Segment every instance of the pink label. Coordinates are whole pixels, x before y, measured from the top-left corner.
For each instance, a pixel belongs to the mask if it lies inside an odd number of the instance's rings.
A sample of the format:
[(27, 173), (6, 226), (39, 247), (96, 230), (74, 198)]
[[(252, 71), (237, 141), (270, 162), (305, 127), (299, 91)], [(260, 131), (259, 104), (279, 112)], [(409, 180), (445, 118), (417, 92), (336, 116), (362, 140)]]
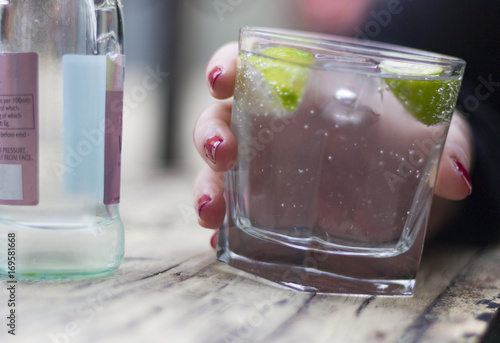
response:
[(105, 150), (104, 163), (104, 204), (115, 204), (119, 203), (120, 199), (121, 159), (122, 137), (122, 119), (123, 97), (123, 91), (106, 91), (106, 98)]
[(0, 57), (0, 205), (37, 205), (39, 200), (38, 153), (38, 55), (34, 53), (2, 53)]
[(123, 92), (124, 56), (120, 55), (113, 58), (115, 59), (108, 59), (107, 66), (105, 123), (104, 179), (104, 204), (118, 204), (120, 200), (121, 164), (122, 132), (123, 106)]

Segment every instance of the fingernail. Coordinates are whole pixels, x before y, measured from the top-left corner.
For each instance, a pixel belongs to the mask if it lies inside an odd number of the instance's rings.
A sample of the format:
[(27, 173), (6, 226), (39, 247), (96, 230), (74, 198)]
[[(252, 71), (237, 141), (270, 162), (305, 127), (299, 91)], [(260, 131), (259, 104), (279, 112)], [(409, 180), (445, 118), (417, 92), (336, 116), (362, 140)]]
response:
[(204, 143), (205, 154), (208, 159), (214, 164), (216, 164), (216, 156), (217, 150), (220, 145), (223, 141), (222, 139), (216, 136), (213, 136), (206, 140), (205, 145)]
[(457, 171), (460, 173), (464, 181), (468, 187), (469, 191), (468, 195), (470, 195), (472, 191), (472, 184), (470, 176), (468, 172), (464, 167), (458, 160), (454, 159), (452, 159), (453, 162)]
[(203, 209), (208, 203), (212, 201), (212, 198), (208, 195), (204, 194), (206, 195), (201, 196), (198, 202), (198, 215), (200, 216)]
[(212, 237), (210, 242), (212, 247), (213, 247), (215, 250), (217, 246), (218, 236), (218, 232), (216, 232)]
[(223, 70), (220, 66), (216, 66), (209, 74), (209, 79), (210, 85), (213, 91), (216, 82), (220, 75), (222, 74)]

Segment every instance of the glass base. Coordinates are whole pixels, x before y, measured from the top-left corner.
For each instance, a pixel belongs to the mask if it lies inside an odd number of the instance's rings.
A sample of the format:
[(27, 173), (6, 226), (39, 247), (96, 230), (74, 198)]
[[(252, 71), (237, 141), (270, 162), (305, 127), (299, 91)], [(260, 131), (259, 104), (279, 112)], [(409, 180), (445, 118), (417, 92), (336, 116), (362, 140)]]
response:
[(101, 277), (113, 274), (120, 265), (124, 252), (124, 230), (120, 218), (100, 223), (96, 225), (83, 227), (67, 225), (46, 225), (42, 226), (5, 224), (0, 222), (0, 278), (23, 280), (77, 280)]
[(241, 270), (293, 289), (306, 292), (349, 294), (412, 296), (414, 290), (417, 271), (420, 263), (425, 229), (419, 230), (418, 236), (410, 249), (400, 255), (387, 257), (363, 256), (353, 256), (326, 251), (299, 249), (253, 236), (230, 221), (220, 228), (217, 254), (218, 260)]

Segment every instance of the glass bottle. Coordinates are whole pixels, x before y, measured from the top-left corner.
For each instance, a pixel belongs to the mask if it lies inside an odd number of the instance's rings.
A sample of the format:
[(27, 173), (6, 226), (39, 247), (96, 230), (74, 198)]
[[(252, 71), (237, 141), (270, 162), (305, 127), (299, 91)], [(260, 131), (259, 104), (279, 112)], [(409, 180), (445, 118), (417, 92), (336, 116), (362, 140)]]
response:
[(113, 273), (121, 263), (124, 247), (124, 230), (119, 214), (120, 163), (122, 123), (124, 61), (123, 15), (121, 0), (2, 0), (0, 4), (0, 246), (0, 276), (19, 279), (73, 279), (103, 276)]

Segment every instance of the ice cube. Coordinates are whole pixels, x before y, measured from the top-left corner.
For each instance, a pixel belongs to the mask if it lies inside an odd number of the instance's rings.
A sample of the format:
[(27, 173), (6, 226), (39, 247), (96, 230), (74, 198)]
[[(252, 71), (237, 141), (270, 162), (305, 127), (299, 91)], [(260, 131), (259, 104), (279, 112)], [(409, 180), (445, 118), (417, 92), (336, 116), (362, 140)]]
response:
[(345, 101), (339, 101), (336, 96), (323, 110), (321, 114), (322, 116), (332, 118), (335, 123), (335, 128), (341, 128), (349, 126), (370, 125), (378, 121), (380, 115), (376, 113), (369, 107), (363, 105), (356, 101), (349, 103)]

